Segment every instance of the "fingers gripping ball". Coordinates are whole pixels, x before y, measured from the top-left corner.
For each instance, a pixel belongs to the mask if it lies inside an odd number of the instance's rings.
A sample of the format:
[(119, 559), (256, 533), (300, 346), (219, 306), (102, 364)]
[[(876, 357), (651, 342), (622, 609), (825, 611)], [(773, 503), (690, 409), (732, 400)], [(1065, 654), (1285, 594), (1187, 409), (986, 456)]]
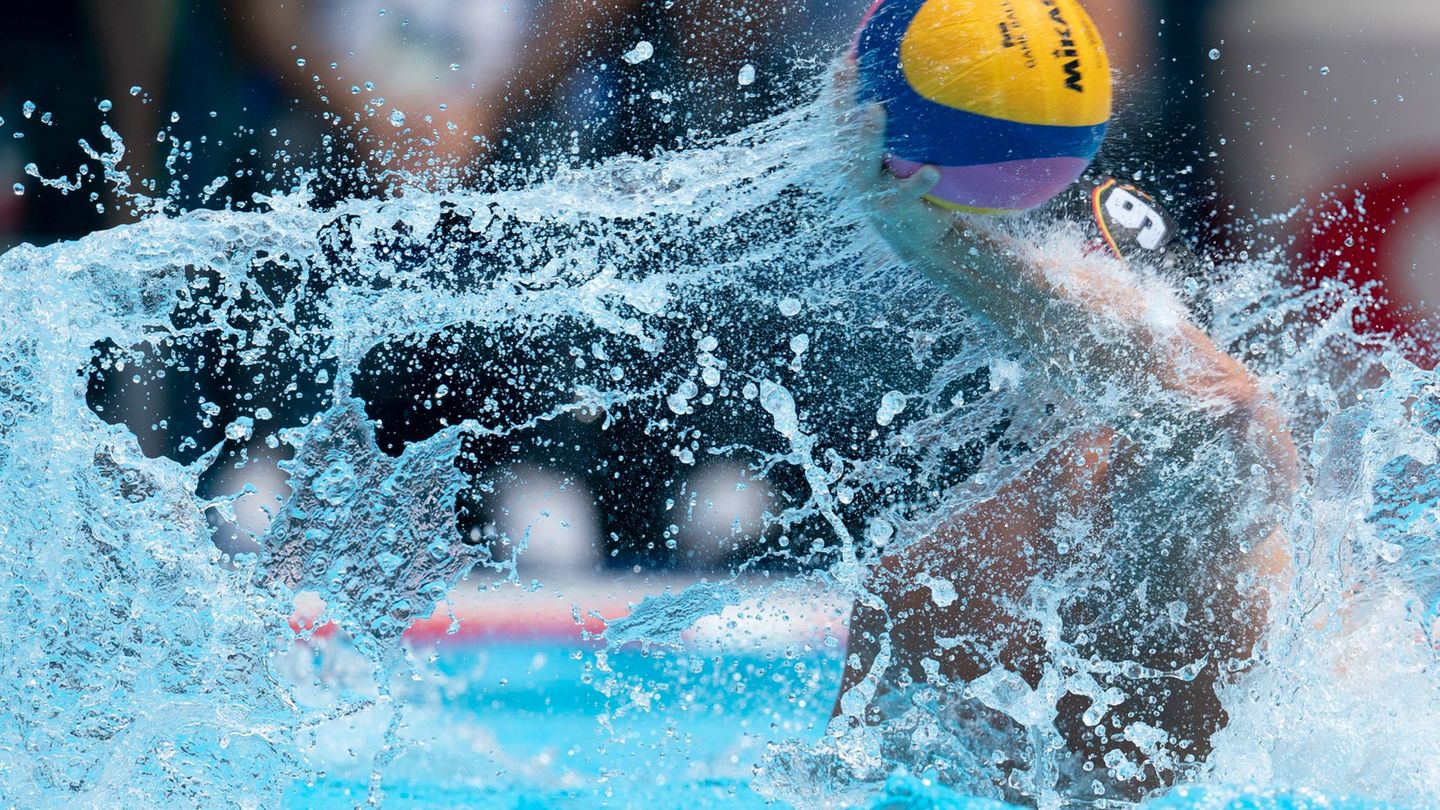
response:
[(888, 168), (905, 178), (927, 163), (939, 167), (942, 179), (926, 199), (953, 209), (989, 214), (1030, 209), (1056, 196), (1082, 175), (1101, 145), (1111, 113), (1112, 83), (1107, 55), (1096, 27), (1077, 0), (877, 0), (860, 26), (855, 45), (861, 99), (881, 102), (887, 110), (886, 143)]

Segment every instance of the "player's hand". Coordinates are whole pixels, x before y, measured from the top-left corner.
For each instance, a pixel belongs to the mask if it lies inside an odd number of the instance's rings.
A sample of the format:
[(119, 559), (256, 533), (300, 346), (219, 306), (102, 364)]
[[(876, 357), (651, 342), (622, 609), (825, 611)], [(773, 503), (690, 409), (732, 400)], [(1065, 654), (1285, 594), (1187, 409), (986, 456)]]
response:
[(884, 166), (885, 111), (880, 104), (858, 105), (855, 95), (857, 70), (853, 60), (844, 59), (834, 72), (832, 111), (844, 162), (845, 177), (853, 198), (893, 251), (910, 265), (974, 311), (1014, 331), (1032, 326), (1042, 317), (1046, 299), (1051, 293), (1043, 268), (1018, 256), (1015, 246), (924, 199), (940, 180), (939, 169), (927, 165), (908, 178), (898, 178)]
[(856, 65), (852, 59), (844, 57), (833, 72), (832, 114), (844, 164), (845, 176), (850, 192), (880, 233), (897, 253), (910, 257), (937, 244), (954, 227), (955, 214), (923, 200), (940, 180), (939, 170), (932, 166), (925, 166), (908, 178), (898, 178), (884, 166), (885, 110), (879, 103), (861, 104), (856, 99)]

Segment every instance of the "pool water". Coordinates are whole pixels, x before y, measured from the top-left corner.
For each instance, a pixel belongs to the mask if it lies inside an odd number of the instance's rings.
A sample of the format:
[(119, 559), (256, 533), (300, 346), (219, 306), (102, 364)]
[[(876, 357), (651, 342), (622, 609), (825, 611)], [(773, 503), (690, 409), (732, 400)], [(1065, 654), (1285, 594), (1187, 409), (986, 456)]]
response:
[[(881, 784), (798, 800), (795, 793), (813, 791), (815, 786), (778, 784), (760, 768), (774, 746), (814, 744), (825, 734), (842, 662), (834, 648), (749, 655), (679, 648), (627, 649), (607, 654), (600, 647), (514, 641), (488, 644), (444, 644), (406, 698), (406, 736), (414, 747), (389, 765), (381, 784), (386, 805), (420, 808), (623, 808), (860, 806), (884, 810), (1002, 810), (1009, 806), (992, 799), (967, 797), (903, 768)], [(374, 746), (376, 728), (359, 721), (346, 730), (339, 723), (321, 733), (345, 742), (318, 746), (311, 764), (328, 775), (296, 783), (286, 795), (285, 806), (294, 808), (351, 807), (369, 799), (367, 744)], [(1151, 810), (1384, 810), (1395, 806), (1364, 799), (1269, 791), (1190, 787), (1146, 803)]]
[[(839, 653), (745, 658), (670, 650), (626, 650), (608, 655), (594, 649), (514, 643), (447, 651), (434, 663), (429, 683), (416, 685), (424, 700), (409, 699), (407, 712), (414, 716), (407, 734), (426, 739), (426, 745), (399, 758), (388, 770), (383, 786), (388, 799), (444, 807), (456, 802), (489, 806), (675, 806), (683, 803), (760, 805), (764, 801), (751, 788), (755, 768), (772, 742), (815, 739), (824, 731), (839, 678)], [(290, 806), (344, 805), (364, 797), (369, 773), (362, 761), (352, 780), (339, 772), (286, 798)]]

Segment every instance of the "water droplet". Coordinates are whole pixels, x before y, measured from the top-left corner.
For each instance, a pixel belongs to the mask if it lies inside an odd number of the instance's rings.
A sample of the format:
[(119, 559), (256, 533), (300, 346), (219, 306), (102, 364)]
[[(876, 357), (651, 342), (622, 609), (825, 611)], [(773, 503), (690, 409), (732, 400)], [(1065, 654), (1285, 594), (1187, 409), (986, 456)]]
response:
[(389, 120), (392, 125), (396, 127), (403, 127), (406, 122), (406, 115), (401, 111), (397, 109), (392, 111), (389, 117)]
[(225, 427), (225, 433), (226, 437), (233, 440), (249, 439), (253, 434), (254, 420), (249, 417), (240, 417)]
[(15, 195), (19, 196), (23, 195), (25, 191), (25, 186), (21, 183), (15, 183), (12, 187), (13, 191)]
[(142, 92), (141, 86), (135, 85), (130, 88), (129, 93), (132, 97), (137, 96)]
[(456, 72), (460, 70), (461, 66), (459, 63), (451, 63), (449, 68), (452, 72)]
[(878, 517), (871, 519), (865, 530), (866, 540), (875, 546), (882, 547), (893, 537), (895, 530), (894, 526), (887, 520)]
[(699, 394), (698, 386), (692, 381), (687, 380), (679, 386), (677, 391), (667, 397), (667, 405), (671, 411), (678, 415), (683, 415), (694, 411), (688, 402)]
[(97, 106), (100, 112), (109, 112), (113, 106), (111, 100), (105, 99), (99, 102)]
[(32, 101), (26, 100), (22, 106), (22, 112), (25, 118), (30, 119), (36, 110), (36, 106)]
[(1323, 75), (1329, 75), (1330, 71), (1329, 66), (1322, 66), (1319, 72)]
[(887, 426), (891, 424), (896, 416), (901, 415), (908, 405), (907, 397), (899, 391), (890, 391), (882, 397), (881, 403), (876, 415), (876, 423), (882, 426)]
[(1082, 716), (1082, 721), (1086, 726), (1091, 727), (1095, 726), (1103, 719), (1109, 708), (1105, 703), (1096, 703), (1089, 707)]
[(629, 51), (622, 55), (622, 59), (629, 64), (639, 64), (649, 59), (653, 56), (654, 50), (653, 46), (649, 41), (641, 40)]
[(1219, 60), (1221, 56), (1221, 51), (1217, 48), (1212, 48), (1209, 52), (1209, 58), (1213, 61)]
[(301, 68), (305, 67), (307, 63), (307, 59), (303, 58), (296, 58), (296, 65)]
[(928, 588), (931, 593), (931, 599), (939, 607), (944, 608), (954, 603), (958, 598), (958, 594), (953, 582), (926, 574), (922, 574), (916, 581), (921, 585)]
[(737, 81), (740, 86), (749, 86), (755, 81), (756, 73), (754, 66), (750, 64), (746, 64), (740, 68), (737, 77)]

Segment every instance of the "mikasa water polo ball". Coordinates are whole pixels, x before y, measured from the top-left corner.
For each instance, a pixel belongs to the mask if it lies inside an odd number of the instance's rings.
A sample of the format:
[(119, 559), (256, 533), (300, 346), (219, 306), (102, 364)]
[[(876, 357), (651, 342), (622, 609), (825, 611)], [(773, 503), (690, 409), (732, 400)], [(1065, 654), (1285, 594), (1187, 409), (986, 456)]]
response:
[(861, 100), (882, 102), (887, 112), (887, 166), (904, 178), (928, 163), (940, 169), (941, 179), (928, 199), (947, 208), (996, 214), (1033, 208), (1055, 197), (1083, 174), (1102, 143), (1112, 109), (1112, 78), (1103, 42), (1092, 20), (1077, 0), (877, 0), (862, 23), (855, 42)]

